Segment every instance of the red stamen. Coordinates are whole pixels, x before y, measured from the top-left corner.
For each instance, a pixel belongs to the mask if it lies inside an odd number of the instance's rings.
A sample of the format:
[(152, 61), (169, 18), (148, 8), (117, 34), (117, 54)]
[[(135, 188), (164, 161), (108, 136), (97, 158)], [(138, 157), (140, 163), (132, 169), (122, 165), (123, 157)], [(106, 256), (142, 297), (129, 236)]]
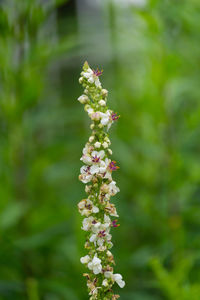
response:
[(115, 121), (119, 119), (120, 115), (115, 114), (117, 113), (112, 113), (110, 118), (111, 118), (112, 121)]
[(116, 165), (116, 161), (111, 161), (109, 165), (109, 169), (112, 171), (114, 171), (120, 168)]
[(102, 75), (103, 71), (103, 70), (100, 71), (97, 67), (97, 70), (93, 70), (93, 74), (98, 77)]
[(118, 220), (113, 220), (112, 222), (112, 226), (115, 227), (119, 227), (120, 225), (121, 224), (117, 224)]
[(99, 238), (100, 237), (105, 237), (106, 235), (105, 230), (101, 231), (98, 233)]
[(98, 163), (100, 159), (100, 157), (94, 156), (92, 159), (93, 162)]

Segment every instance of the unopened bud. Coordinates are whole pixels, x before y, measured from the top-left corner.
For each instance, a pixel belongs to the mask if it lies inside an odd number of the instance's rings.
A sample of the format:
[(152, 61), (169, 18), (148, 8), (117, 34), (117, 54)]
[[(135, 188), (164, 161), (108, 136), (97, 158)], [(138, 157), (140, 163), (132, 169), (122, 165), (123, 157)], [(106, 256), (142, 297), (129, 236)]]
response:
[(78, 99), (78, 101), (82, 104), (86, 104), (89, 100), (88, 96), (84, 95), (81, 95)]
[(104, 148), (108, 148), (108, 144), (105, 142), (102, 144)]
[(90, 136), (89, 141), (90, 143), (94, 141), (94, 136)]
[(106, 102), (103, 100), (101, 100), (98, 102), (100, 106), (106, 106)]
[(107, 97), (108, 93), (109, 92), (105, 89), (102, 89), (101, 93), (104, 98)]
[(101, 147), (101, 143), (99, 142), (97, 142), (94, 144), (95, 148), (100, 148)]
[(79, 83), (82, 84), (83, 80), (83, 77), (80, 77), (79, 79)]
[(97, 121), (100, 119), (100, 115), (99, 112), (95, 112), (91, 114), (91, 119)]
[(108, 152), (111, 156), (112, 154), (113, 153), (111, 149), (108, 149)]

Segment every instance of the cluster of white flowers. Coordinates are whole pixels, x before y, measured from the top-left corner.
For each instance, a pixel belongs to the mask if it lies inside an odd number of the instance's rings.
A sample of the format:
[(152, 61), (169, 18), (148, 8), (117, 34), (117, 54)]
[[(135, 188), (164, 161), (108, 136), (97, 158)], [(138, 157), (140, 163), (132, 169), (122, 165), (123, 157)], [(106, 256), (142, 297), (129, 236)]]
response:
[(92, 122), (90, 126), (92, 133), (83, 150), (81, 161), (85, 164), (81, 167), (79, 178), (82, 182), (86, 184), (85, 190), (88, 196), (79, 202), (78, 207), (80, 214), (85, 217), (82, 223), (82, 229), (87, 233), (85, 247), (88, 251), (87, 255), (81, 258), (81, 263), (87, 266), (89, 272), (84, 274), (87, 278), (87, 285), (89, 290), (90, 300), (114, 300), (119, 298), (119, 295), (113, 294), (112, 287), (115, 282), (122, 288), (126, 285), (120, 274), (114, 274), (113, 270), (114, 260), (113, 256), (109, 249), (113, 246), (111, 239), (110, 228), (119, 226), (116, 219), (111, 220), (111, 217), (118, 217), (115, 205), (110, 202), (110, 198), (118, 193), (120, 189), (116, 186), (116, 182), (112, 178), (112, 172), (118, 169), (117, 163), (109, 158), (113, 151), (109, 148), (111, 144), (110, 140), (108, 136), (108, 131), (111, 125), (120, 117), (106, 106), (108, 91), (102, 88), (99, 77), (103, 72), (98, 70), (92, 70), (86, 61), (83, 67), (79, 81), (84, 88), (84, 94), (79, 97), (78, 101), (85, 105), (85, 109)]

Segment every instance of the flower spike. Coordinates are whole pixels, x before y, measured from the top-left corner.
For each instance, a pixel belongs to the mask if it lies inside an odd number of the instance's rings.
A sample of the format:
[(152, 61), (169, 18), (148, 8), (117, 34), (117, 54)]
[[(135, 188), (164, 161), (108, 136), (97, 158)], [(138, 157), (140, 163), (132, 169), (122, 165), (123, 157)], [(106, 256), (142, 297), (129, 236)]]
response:
[(78, 205), (78, 209), (80, 213), (84, 218), (82, 222), (82, 228), (86, 233), (86, 240), (85, 247), (88, 253), (80, 259), (81, 263), (88, 267), (88, 272), (83, 274), (87, 279), (87, 285), (90, 297), (89, 300), (111, 300), (118, 299), (120, 296), (113, 293), (112, 287), (115, 282), (123, 289), (125, 283), (120, 274), (114, 274), (113, 267), (115, 263), (112, 253), (110, 251), (113, 245), (111, 241), (112, 236), (110, 233), (111, 228), (116, 228), (120, 226), (117, 222), (117, 219), (111, 220), (112, 217), (118, 217), (115, 205), (110, 202), (110, 198), (119, 192), (119, 188), (116, 186), (116, 182), (112, 178), (112, 172), (119, 169), (115, 161), (110, 159), (110, 155), (112, 155), (112, 150), (109, 148), (111, 144), (108, 134), (108, 130), (115, 121), (120, 117), (107, 107), (107, 99), (108, 91), (102, 88), (99, 78), (103, 71), (96, 70), (92, 70), (85, 61), (79, 80), (84, 89), (84, 94), (79, 97), (78, 101), (85, 105), (85, 110), (92, 122), (90, 126), (92, 133), (83, 150), (81, 160), (84, 164), (81, 168), (79, 178), (86, 185), (85, 190), (87, 194), (87, 198), (80, 201)]

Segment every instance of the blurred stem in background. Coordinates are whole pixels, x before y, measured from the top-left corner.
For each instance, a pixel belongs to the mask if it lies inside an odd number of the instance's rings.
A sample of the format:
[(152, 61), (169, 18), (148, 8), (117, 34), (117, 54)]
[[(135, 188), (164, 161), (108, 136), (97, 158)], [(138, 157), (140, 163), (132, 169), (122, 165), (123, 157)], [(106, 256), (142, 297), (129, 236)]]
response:
[[(38, 181), (33, 182), (33, 169), (38, 157), (38, 150), (41, 149), (40, 140), (42, 134), (42, 127), (35, 128), (37, 122), (34, 116), (46, 97), (50, 97), (46, 93), (47, 87), (50, 83), (48, 76), (50, 64), (62, 54), (67, 52), (73, 45), (72, 36), (67, 36), (61, 39), (57, 36), (56, 31), (55, 15), (57, 6), (66, 1), (53, 1), (43, 2), (34, 0), (22, 1), (2, 1), (0, 8), (0, 26), (1, 30), (0, 45), (0, 57), (1, 81), (0, 85), (1, 149), (1, 185), (0, 189), (1, 195), (1, 232), (3, 241), (1, 257), (2, 261), (8, 256), (14, 262), (13, 269), (9, 270), (9, 263), (3, 267), (1, 276), (2, 280), (11, 280), (9, 290), (2, 285), (2, 299), (9, 297), (17, 299), (38, 299), (42, 297), (38, 290), (38, 284), (35, 276), (49, 269), (46, 263), (44, 271), (38, 262), (39, 273), (37, 274), (32, 260), (35, 255), (32, 247), (26, 246), (30, 233), (34, 227), (32, 220), (31, 209), (37, 209), (37, 198), (40, 198)], [(14, 296), (15, 284), (21, 292)], [(8, 249), (12, 253), (6, 253)], [(39, 162), (38, 168), (42, 167)], [(17, 269), (13, 271), (16, 264)], [(25, 240), (25, 246), (22, 245)]]

